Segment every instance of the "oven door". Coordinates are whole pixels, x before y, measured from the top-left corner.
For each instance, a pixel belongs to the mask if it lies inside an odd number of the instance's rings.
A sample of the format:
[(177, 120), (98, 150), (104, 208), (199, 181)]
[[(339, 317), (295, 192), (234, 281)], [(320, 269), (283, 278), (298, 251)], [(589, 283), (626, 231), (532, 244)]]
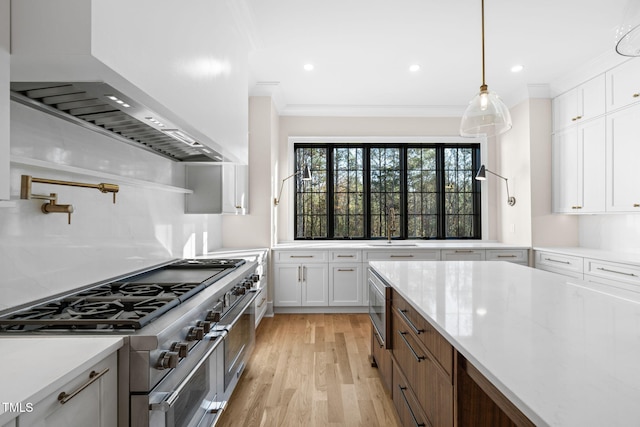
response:
[(223, 397), (222, 382), (223, 345), (225, 331), (208, 334), (202, 343), (207, 343), (208, 347), (204, 355), (193, 367), (189, 367), (185, 375), (179, 375), (175, 370), (162, 381), (149, 395), (149, 416), (148, 425), (162, 427), (182, 427), (211, 426), (215, 424), (224, 407), (225, 401)]
[(243, 371), (252, 349), (255, 343), (255, 306), (254, 302), (259, 293), (254, 291), (249, 291), (236, 305), (233, 309), (223, 316), (220, 323), (223, 324), (226, 331), (224, 350), (224, 384), (225, 396), (230, 396), (231, 393)]
[(373, 270), (369, 269), (368, 274), (369, 310), (369, 315), (376, 333), (377, 337), (381, 342), (380, 345), (387, 349), (391, 348), (390, 339), (387, 338), (391, 329), (390, 319), (391, 315), (391, 287), (382, 281)]

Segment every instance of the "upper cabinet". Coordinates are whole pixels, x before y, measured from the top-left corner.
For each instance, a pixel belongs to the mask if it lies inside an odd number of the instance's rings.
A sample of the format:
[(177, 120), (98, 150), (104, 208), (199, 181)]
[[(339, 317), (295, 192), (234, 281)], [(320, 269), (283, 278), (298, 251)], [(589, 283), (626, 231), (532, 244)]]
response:
[(557, 97), (553, 101), (553, 125), (555, 131), (580, 123), (599, 116), (605, 113), (605, 76), (601, 75)]
[(640, 65), (640, 60), (634, 59), (626, 62), (614, 68), (606, 73), (607, 112), (611, 112), (618, 109), (640, 101)]
[(248, 58), (249, 44), (242, 8), (232, 0), (210, 1), (203, 0), (191, 1), (187, 7), (180, 3), (163, 0), (141, 0), (133, 2), (126, 0), (23, 0), (11, 2), (11, 80), (15, 82), (57, 82), (102, 81), (159, 114), (196, 139), (206, 140), (206, 145), (223, 155), (225, 161), (247, 165), (248, 157)]
[(607, 149), (606, 153), (607, 165), (607, 211), (616, 212), (640, 212), (640, 189), (638, 185), (636, 172), (637, 162), (640, 157), (640, 133), (637, 128), (640, 121), (640, 104), (630, 108), (624, 109), (608, 116), (607, 121)]
[(211, 164), (200, 163), (186, 165), (185, 175), (187, 188), (194, 192), (185, 196), (185, 213), (192, 214), (228, 214), (243, 215), (249, 213), (248, 200), (248, 169), (247, 165), (225, 164)]

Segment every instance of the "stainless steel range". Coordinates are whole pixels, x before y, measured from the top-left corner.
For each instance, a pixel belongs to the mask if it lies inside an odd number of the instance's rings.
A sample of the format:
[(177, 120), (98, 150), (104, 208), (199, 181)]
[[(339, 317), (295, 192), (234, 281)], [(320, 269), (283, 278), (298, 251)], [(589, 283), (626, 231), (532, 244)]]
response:
[(126, 345), (118, 353), (119, 385), (119, 426), (210, 426), (215, 424), (243, 371), (255, 339), (254, 311), (255, 285), (261, 278), (256, 273), (256, 263), (243, 260), (210, 258), (174, 261), (145, 271), (90, 286), (81, 290), (0, 316), (0, 332), (4, 334), (107, 334), (123, 336)]

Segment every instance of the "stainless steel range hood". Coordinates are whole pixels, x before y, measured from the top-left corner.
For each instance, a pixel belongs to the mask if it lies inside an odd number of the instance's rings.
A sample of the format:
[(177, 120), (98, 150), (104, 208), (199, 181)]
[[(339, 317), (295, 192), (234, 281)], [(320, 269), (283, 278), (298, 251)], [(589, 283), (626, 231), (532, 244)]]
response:
[(198, 138), (194, 138), (145, 106), (103, 82), (11, 82), (11, 100), (15, 101), (135, 146), (176, 161), (201, 162), (224, 161), (223, 155), (210, 147), (217, 144)]

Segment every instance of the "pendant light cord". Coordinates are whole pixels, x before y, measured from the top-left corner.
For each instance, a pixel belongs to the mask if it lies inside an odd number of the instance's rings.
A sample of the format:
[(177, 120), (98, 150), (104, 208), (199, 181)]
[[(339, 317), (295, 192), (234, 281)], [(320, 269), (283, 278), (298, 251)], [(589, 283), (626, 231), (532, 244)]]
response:
[(484, 0), (481, 0), (481, 19), (482, 39), (481, 37), (482, 43), (482, 86), (486, 88), (485, 77), (485, 35), (484, 12)]

